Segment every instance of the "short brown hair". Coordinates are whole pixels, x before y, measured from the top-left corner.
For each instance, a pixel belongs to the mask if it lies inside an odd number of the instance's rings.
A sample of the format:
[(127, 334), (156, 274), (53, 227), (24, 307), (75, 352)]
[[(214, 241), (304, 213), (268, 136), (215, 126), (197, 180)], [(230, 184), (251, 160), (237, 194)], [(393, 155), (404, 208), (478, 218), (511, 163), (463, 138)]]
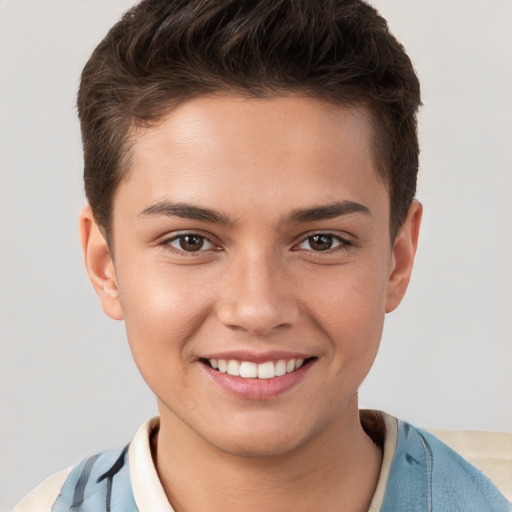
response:
[(362, 104), (370, 110), (374, 126), (374, 145), (379, 172), (388, 186), (391, 206), (390, 229), (393, 239), (402, 224), (415, 194), (419, 152), (416, 115), (420, 104), (420, 86), (411, 62), (401, 45), (390, 32), (386, 22), (373, 7), (360, 0), (144, 0), (127, 12), (96, 48), (82, 72), (78, 101), (84, 151), (84, 176), (86, 195), (97, 221), (110, 237), (112, 203), (116, 190), (128, 169), (130, 128), (147, 125), (159, 119), (174, 106), (198, 95), (227, 91), (252, 97), (267, 97), (295, 93), (325, 99), (335, 104)]

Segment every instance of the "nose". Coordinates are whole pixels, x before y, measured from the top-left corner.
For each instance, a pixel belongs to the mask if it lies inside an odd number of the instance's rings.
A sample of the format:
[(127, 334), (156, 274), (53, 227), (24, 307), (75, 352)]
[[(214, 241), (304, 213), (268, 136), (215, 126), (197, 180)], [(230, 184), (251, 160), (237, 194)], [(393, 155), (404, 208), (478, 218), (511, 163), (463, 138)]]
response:
[(267, 254), (263, 251), (240, 255), (231, 262), (229, 270), (222, 285), (221, 297), (217, 305), (217, 316), (223, 324), (233, 329), (239, 329), (255, 335), (264, 336), (279, 328), (287, 328), (295, 324), (299, 318), (299, 303), (294, 299), (293, 288), (289, 274), (278, 257)]

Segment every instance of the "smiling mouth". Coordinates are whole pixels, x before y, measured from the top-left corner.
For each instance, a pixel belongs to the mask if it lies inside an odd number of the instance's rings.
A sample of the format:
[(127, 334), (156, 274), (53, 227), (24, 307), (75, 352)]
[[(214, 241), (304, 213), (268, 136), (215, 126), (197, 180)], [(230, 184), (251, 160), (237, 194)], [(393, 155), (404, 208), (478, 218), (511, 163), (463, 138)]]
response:
[(230, 359), (201, 359), (202, 362), (214, 370), (223, 373), (233, 376), (248, 379), (271, 379), (282, 376), (286, 374), (292, 373), (316, 358), (313, 357), (305, 359), (283, 359), (275, 361), (268, 361), (260, 363), (256, 363), (248, 361), (241, 361)]

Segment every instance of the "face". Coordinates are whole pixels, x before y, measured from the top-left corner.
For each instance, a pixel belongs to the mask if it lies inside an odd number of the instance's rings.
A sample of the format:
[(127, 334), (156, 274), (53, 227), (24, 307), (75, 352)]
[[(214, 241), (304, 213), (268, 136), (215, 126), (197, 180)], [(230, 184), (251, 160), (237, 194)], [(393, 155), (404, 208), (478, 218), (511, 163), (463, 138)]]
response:
[(157, 397), (162, 420), (222, 450), (243, 455), (287, 453), (354, 414), (358, 388), (372, 365), (380, 340), (385, 312), (397, 306), (407, 286), (419, 221), (408, 219), (394, 246), (389, 237), (389, 195), (376, 170), (371, 145), (372, 132), (365, 109), (339, 108), (312, 98), (244, 99), (232, 96), (195, 98), (172, 111), (158, 125), (136, 132), (128, 179), (121, 184), (114, 199), (113, 219), (114, 264), (110, 259), (101, 238), (94, 239), (92, 217), (85, 214), (81, 224), (89, 271), (108, 315), (125, 320), (130, 347), (141, 373)]

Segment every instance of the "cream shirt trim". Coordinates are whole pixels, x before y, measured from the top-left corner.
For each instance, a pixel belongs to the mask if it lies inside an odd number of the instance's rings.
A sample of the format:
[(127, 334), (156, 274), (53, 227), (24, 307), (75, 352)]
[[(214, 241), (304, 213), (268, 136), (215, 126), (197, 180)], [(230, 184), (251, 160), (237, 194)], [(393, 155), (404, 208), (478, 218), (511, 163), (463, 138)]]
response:
[(381, 412), (383, 418), (385, 423), (385, 437), (383, 449), (383, 455), (381, 469), (375, 492), (369, 507), (368, 512), (380, 512), (383, 503), (389, 475), (392, 462), (396, 450), (398, 426), (397, 425), (397, 419), (385, 413)]
[(143, 424), (138, 431), (129, 448), (129, 462), (132, 487), (135, 500), (139, 512), (174, 512), (167, 498), (164, 490), (157, 473), (153, 460), (151, 452), (151, 432), (159, 426), (159, 417), (154, 417)]
[(60, 492), (61, 488), (72, 469), (72, 466), (49, 477), (22, 499), (10, 512), (50, 512), (56, 499)]

